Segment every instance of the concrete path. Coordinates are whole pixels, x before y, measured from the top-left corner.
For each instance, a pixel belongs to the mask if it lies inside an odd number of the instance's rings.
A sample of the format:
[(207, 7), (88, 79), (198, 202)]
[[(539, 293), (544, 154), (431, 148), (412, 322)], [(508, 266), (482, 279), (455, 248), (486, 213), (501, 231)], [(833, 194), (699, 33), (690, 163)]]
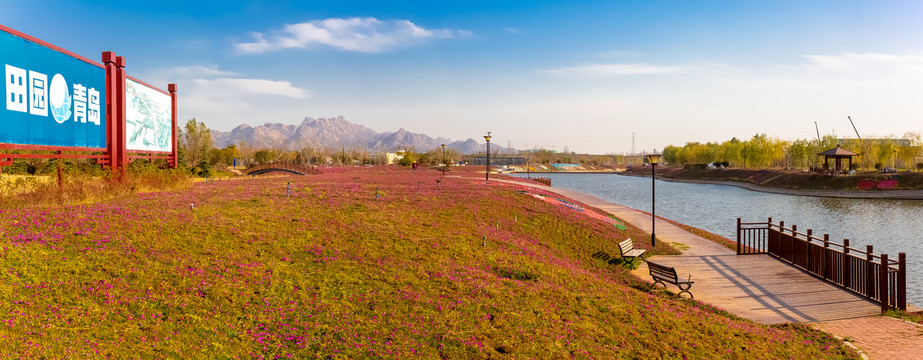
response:
[(923, 325), (913, 323), (890, 317), (877, 316), (857, 319), (839, 320), (812, 324), (812, 326), (845, 339), (865, 353), (870, 359), (923, 359)]
[[(647, 260), (675, 267), (680, 274), (691, 274), (695, 283), (691, 290), (696, 299), (722, 308), (735, 315), (765, 324), (792, 323), (805, 323), (843, 338), (856, 346), (870, 359), (923, 359), (923, 326), (887, 317), (880, 316), (880, 306), (848, 291), (827, 283), (767, 255), (738, 255), (732, 250), (686, 231), (670, 223), (657, 219), (656, 230), (658, 241), (683, 244), (687, 247), (679, 256), (653, 256)], [(603, 210), (650, 233), (652, 224), (650, 216), (634, 209), (610, 203), (586, 194), (546, 186), (496, 179), (500, 181), (532, 187), (555, 193)], [(631, 273), (643, 279), (651, 281), (645, 262)], [(676, 288), (670, 285), (669, 291), (678, 292)], [(911, 306), (911, 311), (921, 310)]]

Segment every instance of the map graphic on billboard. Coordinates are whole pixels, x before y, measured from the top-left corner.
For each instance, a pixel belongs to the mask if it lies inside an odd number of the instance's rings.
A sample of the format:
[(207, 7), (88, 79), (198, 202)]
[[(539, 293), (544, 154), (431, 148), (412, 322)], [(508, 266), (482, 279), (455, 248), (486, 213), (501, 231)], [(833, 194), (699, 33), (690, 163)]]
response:
[(102, 67), (10, 33), (0, 30), (0, 73), (3, 77), (0, 83), (0, 93), (4, 98), (0, 103), (0, 143), (48, 146), (106, 148), (106, 74)]
[(172, 151), (172, 102), (170, 96), (130, 79), (126, 79), (126, 133), (127, 149), (132, 150), (155, 151), (168, 152)]

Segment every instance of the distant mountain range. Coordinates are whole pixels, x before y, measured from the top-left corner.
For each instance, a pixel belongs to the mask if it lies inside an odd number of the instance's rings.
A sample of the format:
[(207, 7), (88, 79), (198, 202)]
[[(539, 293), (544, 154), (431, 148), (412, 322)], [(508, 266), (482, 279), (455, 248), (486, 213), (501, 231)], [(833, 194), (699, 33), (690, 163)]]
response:
[[(211, 132), (215, 147), (223, 148), (231, 144), (245, 143), (248, 147), (259, 148), (271, 148), (289, 150), (298, 150), (305, 147), (314, 148), (326, 148), (356, 150), (383, 151), (391, 152), (400, 151), (407, 147), (412, 147), (418, 152), (424, 152), (436, 148), (443, 144), (448, 148), (467, 154), (485, 151), (487, 145), (470, 138), (464, 141), (451, 142), (444, 138), (433, 138), (425, 134), (413, 133), (401, 128), (397, 131), (379, 133), (364, 126), (347, 121), (342, 115), (335, 118), (314, 118), (306, 117), (300, 125), (286, 125), (278, 123), (268, 123), (254, 127), (244, 124), (237, 127), (228, 132), (213, 130)], [(511, 153), (516, 151), (491, 144), (492, 152)]]

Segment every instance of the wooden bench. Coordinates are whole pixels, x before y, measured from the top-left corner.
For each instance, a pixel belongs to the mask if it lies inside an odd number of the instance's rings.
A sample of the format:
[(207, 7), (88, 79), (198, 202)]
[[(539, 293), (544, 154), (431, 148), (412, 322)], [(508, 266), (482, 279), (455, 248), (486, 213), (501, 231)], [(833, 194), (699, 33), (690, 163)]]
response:
[(633, 243), (630, 238), (619, 243), (620, 254), (624, 261), (628, 263), (630, 268), (637, 268), (633, 264), (634, 258), (639, 258), (643, 259), (642, 255), (647, 251), (643, 249), (633, 249)]
[(694, 282), (691, 279), (691, 275), (688, 276), (687, 280), (681, 280), (677, 274), (675, 268), (662, 265), (648, 261), (647, 263), (649, 268), (651, 277), (655, 280), (651, 287), (653, 287), (658, 283), (662, 284), (666, 288), (666, 283), (670, 283), (678, 286), (680, 290), (680, 294), (685, 293), (689, 294), (690, 298), (694, 298), (689, 290)]

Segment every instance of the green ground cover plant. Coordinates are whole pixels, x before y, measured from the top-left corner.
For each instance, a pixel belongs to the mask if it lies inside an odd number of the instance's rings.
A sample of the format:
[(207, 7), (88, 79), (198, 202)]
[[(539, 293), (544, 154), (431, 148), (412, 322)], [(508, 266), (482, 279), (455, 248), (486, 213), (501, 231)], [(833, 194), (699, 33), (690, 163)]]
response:
[[(629, 225), (620, 227), (565, 206), (537, 199), (534, 190), (467, 177), (441, 177), (441, 172), (378, 168), (326, 168), (321, 175), (197, 183), (186, 189), (131, 194), (92, 204), (34, 206), (0, 210), (0, 358), (214, 358), (218, 359), (339, 358), (403, 359), (408, 358), (487, 359), (577, 358), (582, 359), (647, 358), (766, 358), (857, 358), (855, 353), (833, 337), (804, 326), (765, 326), (734, 317), (714, 306), (645, 290), (647, 285), (618, 264), (592, 256), (600, 252), (616, 252), (617, 243), (625, 238), (644, 239), (646, 234)], [(674, 253), (667, 243), (652, 249), (642, 240), (634, 245), (651, 253)]]

